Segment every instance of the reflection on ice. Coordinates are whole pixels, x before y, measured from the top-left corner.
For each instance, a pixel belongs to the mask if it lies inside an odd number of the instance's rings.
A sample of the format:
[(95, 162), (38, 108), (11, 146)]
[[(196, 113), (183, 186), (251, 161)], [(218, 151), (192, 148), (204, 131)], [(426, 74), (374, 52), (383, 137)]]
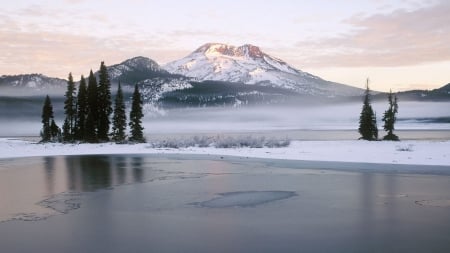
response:
[(292, 191), (240, 191), (238, 192), (233, 192), (219, 193), (220, 197), (215, 198), (210, 200), (198, 203), (192, 203), (201, 207), (216, 208), (239, 207), (252, 207), (263, 204), (275, 201), (290, 198), (298, 195)]
[(145, 173), (142, 157), (130, 156), (82, 156), (50, 157), (32, 158), (17, 160), (12, 160), (9, 165), (1, 165), (2, 168), (11, 168), (2, 171), (0, 175), (0, 222), (13, 220), (32, 221), (42, 220), (54, 215), (67, 213), (79, 208), (87, 192), (94, 192), (125, 184), (129, 184), (142, 182), (159, 177), (159, 173)]

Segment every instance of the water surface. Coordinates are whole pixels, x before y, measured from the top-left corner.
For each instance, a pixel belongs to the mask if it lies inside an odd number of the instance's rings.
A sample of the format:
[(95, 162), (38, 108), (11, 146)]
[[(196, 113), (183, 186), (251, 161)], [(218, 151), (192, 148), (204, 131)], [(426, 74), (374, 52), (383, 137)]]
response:
[(443, 166), (408, 166), (266, 160), (211, 156), (161, 155), (106, 155), (96, 156), (43, 157), (0, 160), (0, 218), (0, 252), (17, 252), (450, 252), (450, 215), (450, 168)]

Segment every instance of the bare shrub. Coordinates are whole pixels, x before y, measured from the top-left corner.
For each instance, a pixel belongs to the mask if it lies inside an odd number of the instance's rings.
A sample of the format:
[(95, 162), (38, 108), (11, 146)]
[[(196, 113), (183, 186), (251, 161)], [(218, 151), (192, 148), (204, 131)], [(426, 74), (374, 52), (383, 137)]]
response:
[(409, 144), (406, 146), (396, 146), (396, 151), (407, 152), (412, 152), (413, 150), (414, 145), (413, 144)]
[(255, 137), (250, 135), (246, 136), (242, 136), (236, 137), (218, 135), (214, 137), (202, 136), (195, 136), (191, 138), (166, 139), (166, 140), (154, 142), (151, 142), (149, 146), (151, 148), (176, 148), (199, 147), (204, 147), (227, 148), (241, 148), (245, 147), (252, 148), (261, 148), (265, 147), (272, 148), (276, 148), (285, 147), (289, 146), (290, 142), (288, 138), (281, 139), (271, 138), (267, 138), (263, 136), (259, 137)]

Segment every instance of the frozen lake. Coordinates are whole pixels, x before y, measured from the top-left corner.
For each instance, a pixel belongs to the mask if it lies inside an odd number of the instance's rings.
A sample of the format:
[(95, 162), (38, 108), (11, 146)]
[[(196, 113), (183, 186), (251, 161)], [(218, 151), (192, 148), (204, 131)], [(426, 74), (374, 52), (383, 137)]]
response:
[(446, 166), (420, 166), (317, 162), (236, 158), (215, 156), (171, 155), (104, 155), (98, 156), (38, 157), (0, 160), (0, 252), (22, 252), (369, 252), (448, 252), (450, 248), (450, 168)]

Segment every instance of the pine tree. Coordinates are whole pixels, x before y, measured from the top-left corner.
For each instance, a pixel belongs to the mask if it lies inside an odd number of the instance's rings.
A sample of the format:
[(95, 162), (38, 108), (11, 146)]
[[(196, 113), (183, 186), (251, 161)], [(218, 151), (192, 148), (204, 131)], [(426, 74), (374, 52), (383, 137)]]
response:
[(125, 133), (126, 127), (126, 116), (125, 105), (124, 103), (122, 90), (120, 82), (119, 81), (117, 93), (115, 100), (115, 103), (113, 119), (112, 136), (113, 141), (117, 142), (118, 143), (122, 143), (124, 142), (126, 137)]
[(132, 99), (132, 106), (130, 114), (130, 120), (129, 124), (131, 132), (131, 135), (129, 139), (132, 142), (142, 143), (146, 141), (143, 135), (143, 131), (142, 122), (143, 114), (142, 109), (143, 103), (141, 97), (138, 87), (136, 83)]
[(101, 141), (109, 141), (108, 135), (110, 124), (110, 120), (109, 118), (112, 112), (111, 94), (110, 87), (111, 86), (109, 77), (106, 66), (102, 61), (99, 72), (98, 97), (98, 139)]
[(67, 86), (67, 90), (65, 95), (66, 99), (64, 104), (65, 116), (66, 116), (64, 121), (63, 128), (63, 140), (66, 142), (70, 142), (74, 141), (75, 133), (76, 111), (76, 105), (75, 94), (76, 90), (74, 81), (71, 73), (69, 73)]
[(88, 112), (88, 99), (87, 92), (86, 81), (83, 75), (82, 75), (80, 80), (80, 84), (77, 97), (77, 111), (76, 128), (75, 139), (81, 141), (85, 141), (86, 139), (86, 120)]
[(370, 98), (369, 79), (367, 79), (366, 88), (362, 110), (360, 115), (359, 124), (359, 133), (361, 134), (361, 138), (360, 139), (368, 140), (370, 141), (379, 139), (378, 138), (378, 131), (375, 112), (374, 112), (370, 103)]
[(396, 115), (398, 111), (398, 109), (397, 96), (393, 96), (392, 91), (390, 91), (388, 96), (389, 106), (388, 110), (385, 111), (382, 119), (384, 123), (383, 129), (387, 132), (387, 135), (382, 138), (385, 140), (390, 140), (397, 141), (399, 140), (398, 136), (393, 133), (393, 132), (395, 128), (394, 126), (396, 121)]
[(98, 100), (97, 91), (97, 81), (91, 69), (88, 80), (87, 97), (88, 110), (85, 127), (85, 141), (93, 143), (98, 142), (97, 132), (98, 118), (98, 109), (97, 98)]
[(48, 95), (47, 95), (45, 99), (42, 111), (42, 116), (41, 114), (43, 127), (40, 134), (42, 139), (41, 142), (48, 142), (52, 140), (52, 137), (51, 124), (53, 120), (54, 115), (53, 114), (53, 107), (51, 103), (51, 101)]
[(61, 131), (61, 130), (56, 124), (54, 120), (52, 118), (50, 127), (51, 131), (52, 141), (61, 141), (62, 136)]

